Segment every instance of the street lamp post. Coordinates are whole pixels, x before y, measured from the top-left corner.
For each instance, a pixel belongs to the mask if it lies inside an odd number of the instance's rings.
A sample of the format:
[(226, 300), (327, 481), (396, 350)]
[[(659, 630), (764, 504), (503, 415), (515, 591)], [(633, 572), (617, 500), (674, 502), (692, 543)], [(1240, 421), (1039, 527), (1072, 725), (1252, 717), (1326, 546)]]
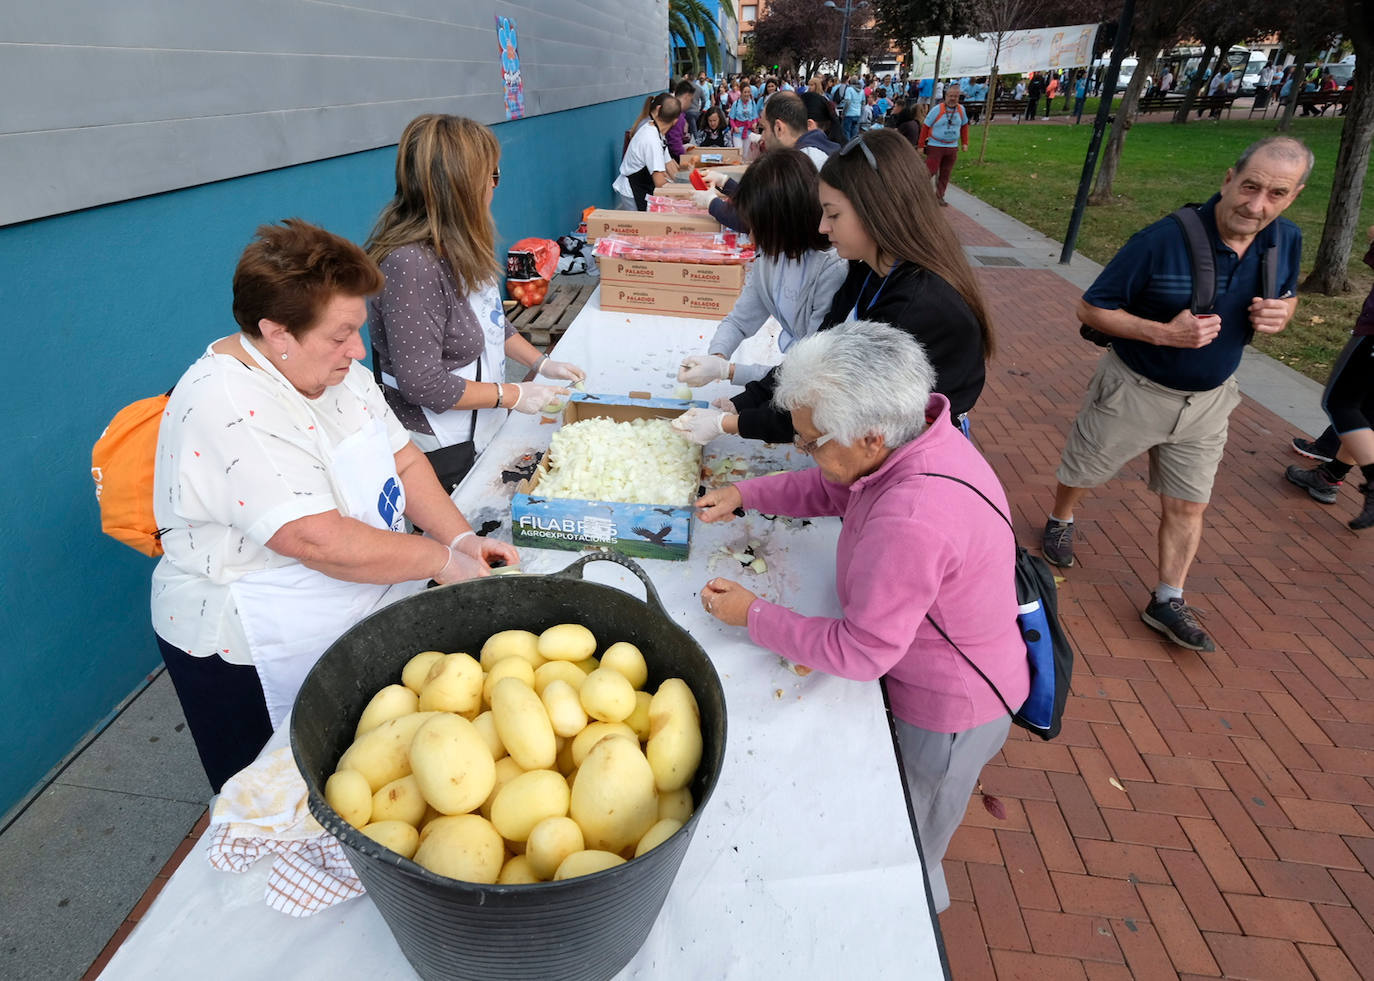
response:
[(870, 6), (868, 0), (845, 0), (843, 8), (832, 0), (825, 0), (824, 7), (834, 10), (843, 11), (843, 22), (839, 53), (839, 74), (843, 77), (848, 49), (850, 19), (853, 11)]

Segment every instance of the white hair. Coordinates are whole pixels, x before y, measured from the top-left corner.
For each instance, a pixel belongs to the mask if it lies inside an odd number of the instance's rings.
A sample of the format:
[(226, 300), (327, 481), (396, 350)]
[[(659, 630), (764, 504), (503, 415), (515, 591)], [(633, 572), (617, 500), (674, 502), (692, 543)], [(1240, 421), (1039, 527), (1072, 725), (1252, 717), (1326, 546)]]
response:
[(804, 338), (791, 347), (780, 369), (773, 401), (778, 408), (788, 411), (809, 407), (816, 429), (849, 446), (869, 434), (882, 435), (886, 446), (894, 449), (912, 440), (926, 429), (925, 411), (935, 382), (935, 373), (921, 344), (910, 335), (885, 323), (855, 320)]

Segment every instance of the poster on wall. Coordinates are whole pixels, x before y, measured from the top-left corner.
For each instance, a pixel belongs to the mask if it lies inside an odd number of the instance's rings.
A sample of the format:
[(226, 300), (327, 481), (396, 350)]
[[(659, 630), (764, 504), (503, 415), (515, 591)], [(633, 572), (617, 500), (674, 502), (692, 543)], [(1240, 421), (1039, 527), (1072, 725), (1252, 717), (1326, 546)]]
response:
[(505, 116), (507, 120), (523, 118), (525, 114), (523, 84), (518, 49), (518, 43), (516, 23), (513, 19), (497, 15), (496, 22), (503, 79)]

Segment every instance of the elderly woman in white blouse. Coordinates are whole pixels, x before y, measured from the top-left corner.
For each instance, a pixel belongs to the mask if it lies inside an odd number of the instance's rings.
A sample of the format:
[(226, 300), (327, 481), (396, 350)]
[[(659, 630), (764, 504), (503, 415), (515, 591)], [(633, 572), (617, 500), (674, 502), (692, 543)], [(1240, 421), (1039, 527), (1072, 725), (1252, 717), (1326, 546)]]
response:
[[(389, 408), (368, 371), (357, 362), (366, 353), (359, 333), (366, 320), (366, 298), (383, 287), (377, 265), (355, 244), (297, 219), (262, 227), (241, 256), (233, 281), (233, 312), (241, 331), (213, 343), (178, 381), (160, 427), (154, 489), (154, 509), (165, 553), (154, 573), (151, 608), (155, 633), (213, 789), (252, 760), (288, 712), (307, 671), (338, 636), (370, 612), (435, 580), (448, 583), (489, 573), (489, 562), (518, 563), (513, 546), (477, 537)], [(405, 517), (428, 530), (424, 537), (406, 533)]]

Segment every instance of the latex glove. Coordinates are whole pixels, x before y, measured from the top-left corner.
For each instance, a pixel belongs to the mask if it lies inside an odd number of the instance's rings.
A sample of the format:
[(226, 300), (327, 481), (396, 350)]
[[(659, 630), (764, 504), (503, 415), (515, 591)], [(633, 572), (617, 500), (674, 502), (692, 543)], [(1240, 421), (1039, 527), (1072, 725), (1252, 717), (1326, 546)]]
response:
[(721, 420), (724, 414), (718, 410), (693, 407), (671, 421), (671, 427), (689, 440), (703, 446), (724, 433)]
[(515, 388), (518, 394), (513, 404), (508, 403), (508, 407), (516, 411), (527, 414), (537, 414), (558, 396), (566, 396), (570, 394), (570, 388), (530, 383), (520, 383), (518, 384), (506, 384), (506, 389)]
[(486, 566), (500, 565), (510, 567), (520, 565), (520, 556), (518, 550), (511, 544), (489, 538), (477, 536), (473, 530), (459, 535), (450, 543), (450, 547), (481, 562)]
[(701, 171), (706, 181), (714, 187), (722, 190), (730, 178), (727, 174), (721, 172), (717, 169), (712, 168)]
[(578, 366), (571, 363), (547, 359), (540, 364), (538, 374), (544, 377), (569, 381), (575, 384), (584, 380), (586, 376), (585, 370)]
[[(698, 387), (728, 378), (730, 366), (728, 359), (715, 355), (689, 355), (683, 359), (677, 373), (677, 381), (693, 387)], [(696, 192), (706, 194), (712, 192)]]
[(729, 396), (721, 396), (711, 401), (710, 406), (725, 414), (734, 415), (738, 415), (738, 410)]
[(694, 206), (703, 210), (707, 210), (712, 202), (718, 199), (719, 195), (713, 190), (693, 190), (691, 198)]
[(442, 585), (491, 575), (490, 570), (486, 563), (449, 545), (448, 550), (448, 558), (445, 564), (433, 577), (438, 584)]

